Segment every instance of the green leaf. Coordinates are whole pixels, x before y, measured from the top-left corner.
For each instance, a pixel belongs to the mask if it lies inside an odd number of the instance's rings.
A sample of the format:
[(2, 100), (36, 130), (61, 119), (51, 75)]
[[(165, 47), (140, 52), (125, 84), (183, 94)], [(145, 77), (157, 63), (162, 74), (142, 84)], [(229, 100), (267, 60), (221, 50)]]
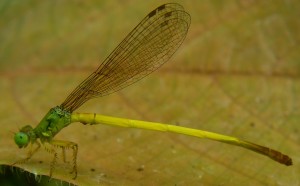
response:
[[(243, 185), (296, 185), (300, 180), (299, 175), (300, 140), (299, 136), (300, 106), (300, 56), (299, 51), (300, 31), (299, 12), (300, 4), (296, 1), (219, 1), (180, 2), (191, 15), (192, 21), (188, 36), (180, 49), (170, 61), (159, 70), (146, 79), (115, 94), (90, 101), (81, 107), (78, 112), (100, 113), (112, 116), (168, 123), (211, 131), (233, 136), (278, 150), (293, 157), (294, 166), (286, 167), (258, 154), (231, 145), (179, 135), (135, 129), (119, 128), (107, 126), (86, 126), (79, 124), (73, 124), (61, 131), (55, 139), (73, 141), (79, 144), (78, 161), (78, 178), (73, 181), (70, 173), (73, 165), (59, 161), (54, 169), (53, 178), (79, 185)], [(50, 108), (60, 104), (75, 87), (97, 67), (146, 14), (161, 4), (161, 1), (132, 1), (124, 3), (112, 1), (76, 1), (72, 2), (56, 1), (7, 1), (0, 2), (0, 78), (1, 99), (0, 112), (2, 129), (0, 133), (0, 165), (9, 165), (25, 157), (28, 149), (18, 149), (14, 143), (11, 131), (15, 132), (26, 124), (36, 125)], [(16, 166), (37, 175), (48, 175), (52, 155), (41, 149), (30, 161)], [(68, 160), (71, 161), (71, 150), (68, 154)]]

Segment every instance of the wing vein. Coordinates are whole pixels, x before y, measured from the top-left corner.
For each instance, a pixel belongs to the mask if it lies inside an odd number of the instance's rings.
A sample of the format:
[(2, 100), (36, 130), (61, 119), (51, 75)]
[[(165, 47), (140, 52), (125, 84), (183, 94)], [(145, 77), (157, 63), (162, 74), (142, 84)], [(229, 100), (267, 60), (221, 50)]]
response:
[(94, 72), (77, 87), (73, 91), (61, 105), (62, 108), (71, 112), (72, 112), (90, 99), (107, 95), (122, 89), (136, 82), (145, 77), (157, 69), (167, 61), (175, 52), (179, 47), (185, 38), (190, 24), (190, 15), (185, 11), (181, 5), (174, 3), (162, 5), (152, 11), (135, 27)]

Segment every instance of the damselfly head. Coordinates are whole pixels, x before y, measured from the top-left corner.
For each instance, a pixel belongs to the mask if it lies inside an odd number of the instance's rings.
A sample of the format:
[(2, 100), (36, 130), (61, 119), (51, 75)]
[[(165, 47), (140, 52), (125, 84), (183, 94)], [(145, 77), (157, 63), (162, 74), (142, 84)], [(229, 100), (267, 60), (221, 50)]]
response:
[(17, 144), (19, 148), (23, 148), (27, 147), (28, 143), (29, 145), (30, 139), (30, 133), (32, 133), (33, 128), (29, 125), (25, 125), (27, 126), (22, 127), (19, 132), (15, 133), (14, 140), (16, 144)]
[(29, 136), (25, 133), (21, 132), (17, 132), (19, 133), (16, 133), (14, 138), (15, 142), (18, 146), (19, 148), (23, 148), (24, 146), (24, 148), (28, 145), (29, 141)]

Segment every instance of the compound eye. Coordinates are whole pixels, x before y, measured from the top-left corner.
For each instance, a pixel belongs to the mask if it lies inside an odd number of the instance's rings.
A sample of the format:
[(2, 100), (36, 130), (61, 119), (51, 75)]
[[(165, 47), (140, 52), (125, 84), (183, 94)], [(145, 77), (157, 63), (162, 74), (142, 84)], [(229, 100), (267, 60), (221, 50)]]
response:
[(29, 138), (27, 134), (22, 132), (17, 132), (19, 133), (16, 133), (14, 138), (15, 142), (18, 146), (20, 148), (26, 147), (27, 146), (29, 142)]

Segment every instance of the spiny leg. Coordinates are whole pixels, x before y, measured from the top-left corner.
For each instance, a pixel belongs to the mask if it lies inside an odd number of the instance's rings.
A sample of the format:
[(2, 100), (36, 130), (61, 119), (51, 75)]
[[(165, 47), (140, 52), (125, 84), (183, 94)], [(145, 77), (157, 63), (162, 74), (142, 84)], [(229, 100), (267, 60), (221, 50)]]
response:
[[(30, 159), (31, 159), (32, 156), (38, 151), (41, 146), (41, 144), (37, 141), (36, 140), (33, 144), (31, 143), (30, 142), (30, 147), (26, 158), (20, 160), (15, 162), (16, 163), (11, 164), (13, 165), (18, 164), (22, 164), (26, 162)], [(32, 150), (34, 144), (37, 144), (36, 148), (35, 148)]]
[(55, 165), (57, 161), (57, 153), (54, 148), (54, 146), (50, 143), (52, 142), (46, 142), (48, 143), (44, 143), (44, 147), (46, 151), (54, 155), (53, 158), (53, 159), (50, 165), (50, 171), (49, 175), (50, 179), (52, 177), (52, 173)]
[(65, 151), (65, 147), (61, 147), (62, 151), (62, 158), (64, 163), (66, 163), (66, 158)]
[(78, 145), (76, 143), (67, 141), (55, 140), (53, 140), (49, 143), (55, 147), (58, 147), (62, 149), (62, 153), (64, 162), (65, 162), (65, 149), (69, 149), (70, 147), (73, 151), (73, 167), (71, 172), (69, 173), (73, 173), (75, 174), (73, 178), (74, 180), (77, 176), (77, 159)]

